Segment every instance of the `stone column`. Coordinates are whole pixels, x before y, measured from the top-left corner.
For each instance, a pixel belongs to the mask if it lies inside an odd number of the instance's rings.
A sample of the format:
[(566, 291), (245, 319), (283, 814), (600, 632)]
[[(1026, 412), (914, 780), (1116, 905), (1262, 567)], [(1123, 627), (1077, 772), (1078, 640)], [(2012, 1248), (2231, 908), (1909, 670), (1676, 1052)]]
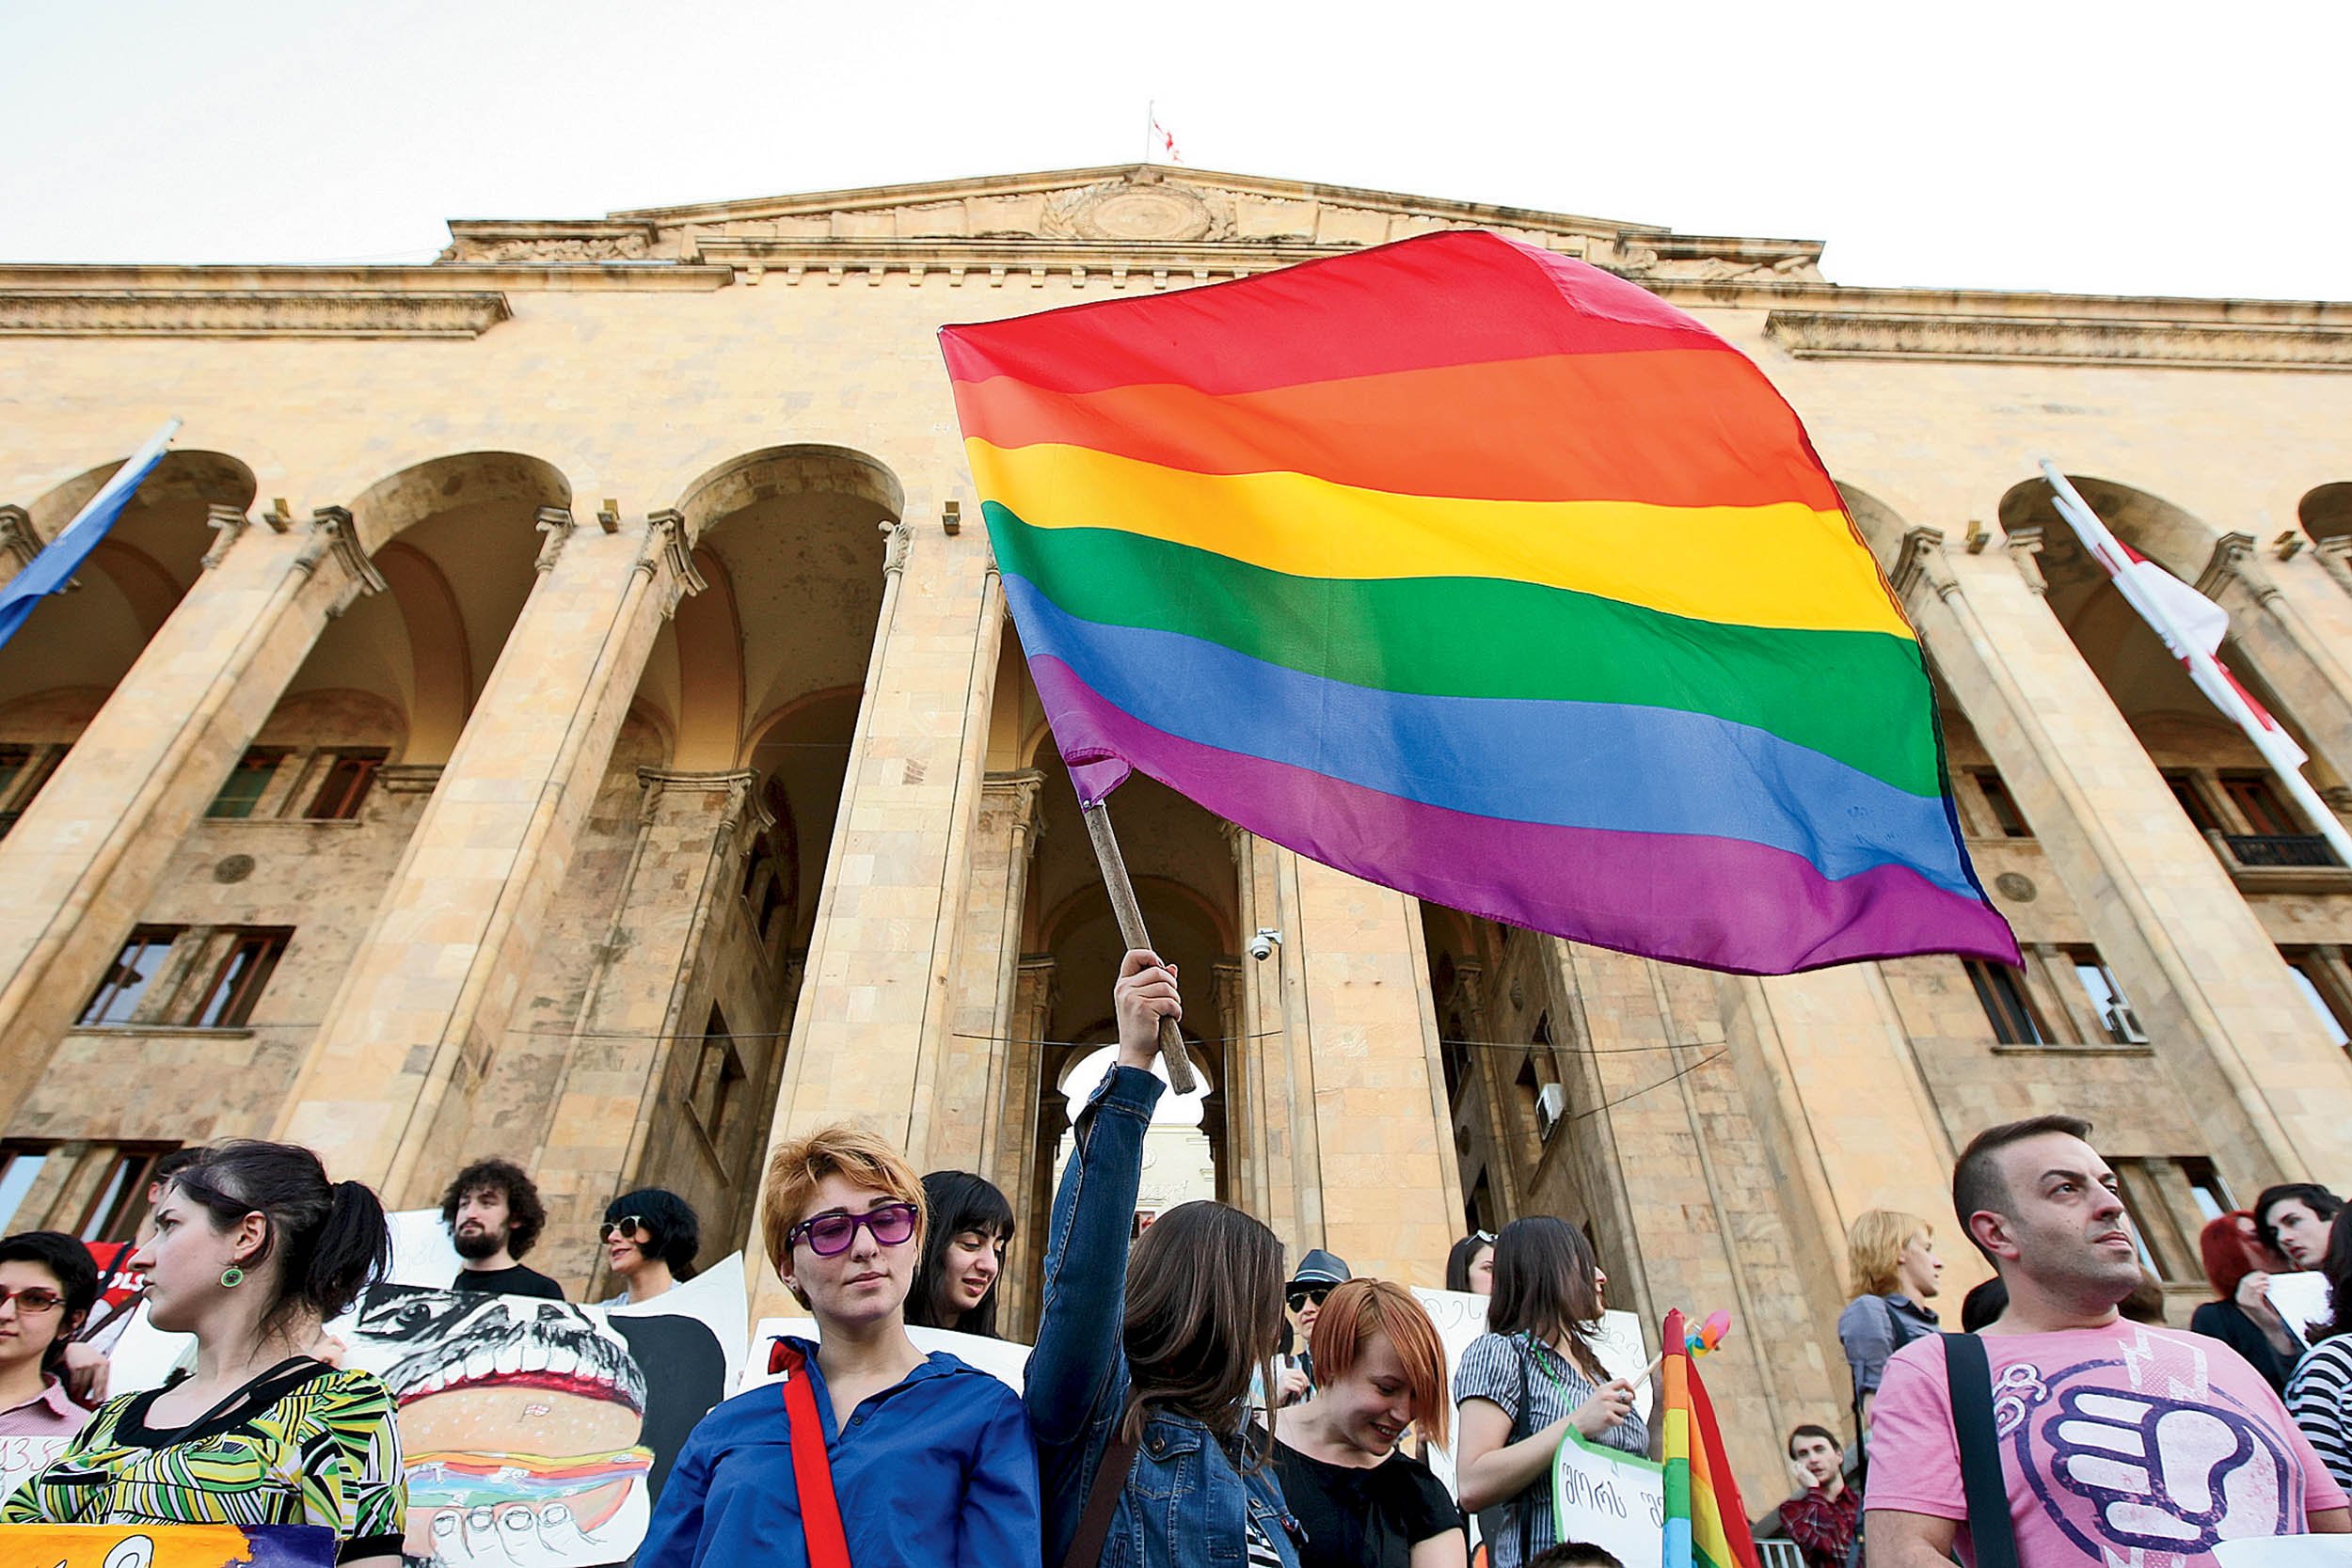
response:
[(421, 1200), (438, 1185), (445, 1164), (466, 1152), (469, 1101), (508, 1028), (549, 902), (564, 880), (575, 839), (600, 785), (617, 734), (657, 632), (682, 593), (699, 589), (681, 516), (656, 513), (642, 529), (573, 527), (567, 514), (541, 515), (549, 538), (534, 585), (313, 1042), (278, 1133), (319, 1149), (336, 1174), (377, 1184), (391, 1208)]
[[(2352, 677), (2330, 641), (2260, 562), (2251, 535), (2234, 531), (2221, 537), (2195, 587), (2230, 612), (2232, 636), (2247, 665), (2270, 689), (2319, 758), (2342, 781), (2352, 782)], [(2321, 602), (2321, 614), (2344, 606), (2343, 597), (2330, 590)], [(2352, 626), (2326, 628), (2352, 633)]]
[[(659, 1101), (681, 1038), (700, 1038), (701, 1023), (683, 1012), (714, 912), (723, 907), (746, 838), (768, 824), (752, 771), (675, 772), (641, 768), (642, 797), (637, 837), (609, 931), (582, 996), (531, 1168), (548, 1208), (551, 1234), (586, 1237), (610, 1196), (638, 1183)], [(705, 1225), (716, 1233), (718, 1215), (705, 1214)]]
[(1048, 1086), (1043, 1080), (1044, 1037), (1057, 1000), (1057, 963), (1050, 956), (1022, 958), (1017, 965), (1015, 995), (1006, 1032), (1013, 1037), (1001, 1103), (1002, 1114), (993, 1168), (986, 1173), (1007, 1196), (1017, 1221), (1016, 1235), (1008, 1249), (1000, 1288), (1007, 1295), (999, 1314), (999, 1329), (1009, 1334), (1017, 1323), (1027, 1333), (1036, 1325), (1035, 1280), (1041, 1272), (1052, 1199), (1051, 1172), (1040, 1156), (1040, 1142), (1060, 1137), (1061, 1122), (1048, 1117)]
[(1295, 1250), (1320, 1243), (1346, 1259), (1357, 1274), (1438, 1286), (1463, 1208), (1418, 908), (1413, 900), (1281, 849), (1282, 915), (1281, 966), (1297, 972), (1303, 1004), (1292, 1047), (1306, 1052), (1311, 1093), (1299, 1106), (1313, 1122), (1312, 1175), (1319, 1201), (1314, 1235), (1285, 1236)]
[(199, 574), (0, 847), (0, 1126), (13, 1114), (62, 1032), (72, 1024), (149, 899), (172, 853), (210, 803), (301, 665), (328, 618), (382, 581), (358, 547), (347, 512), (326, 510), (307, 529), (248, 528), (243, 513), (216, 506), (212, 522), (224, 534)]
[(1035, 769), (987, 773), (980, 792), (977, 823), (970, 837), (971, 882), (956, 940), (953, 1028), (945, 1045), (934, 1101), (930, 1155), (933, 1167), (987, 1172), (995, 1164), (1010, 1076), (1023, 1048), (1011, 1026), (1028, 872), (1040, 833), (1038, 802), (1045, 775)]
[(2019, 530), (2003, 555), (1948, 556), (1935, 530), (1916, 529), (1905, 537), (1892, 578), (1947, 688), (1959, 700), (2086, 918), (2101, 954), (2122, 981), (2155, 1049), (2190, 1101), (2205, 1108), (2214, 1154), (2233, 1187), (2249, 1192), (2283, 1176), (2321, 1180), (2352, 1164), (2352, 1128), (2336, 1109), (2352, 1083), (2352, 1069), (2323, 1036), (2263, 927), (2175, 800), (2133, 732), (2047, 605), (2032, 553), (2039, 540)]
[[(809, 978), (793, 1023), (771, 1142), (844, 1120), (870, 1127), (904, 1148), (918, 1169), (931, 1168), (932, 1095), (952, 1015), (952, 950), (970, 882), (970, 837), (977, 818), (1004, 601), (982, 534), (952, 535), (903, 522), (893, 531), (883, 601), (809, 948)], [(799, 1308), (768, 1271), (755, 1271), (753, 1317)], [(936, 508), (915, 500), (910, 517), (936, 516)]]

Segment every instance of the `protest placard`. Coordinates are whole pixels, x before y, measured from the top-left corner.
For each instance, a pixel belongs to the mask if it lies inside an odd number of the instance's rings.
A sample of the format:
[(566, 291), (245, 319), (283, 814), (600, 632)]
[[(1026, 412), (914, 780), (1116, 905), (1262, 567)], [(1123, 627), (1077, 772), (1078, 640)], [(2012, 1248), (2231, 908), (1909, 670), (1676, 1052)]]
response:
[(0, 1562), (45, 1568), (333, 1568), (339, 1544), (332, 1530), (320, 1526), (138, 1525), (30, 1525), (0, 1528)]
[(1556, 1454), (1552, 1473), (1557, 1539), (1604, 1546), (1627, 1568), (1661, 1568), (1665, 1510), (1663, 1466), (1656, 1462), (1587, 1443), (1571, 1429)]
[(2270, 1275), (2266, 1294), (2270, 1302), (2288, 1324), (2308, 1339), (2311, 1325), (2328, 1321), (2331, 1312), (2330, 1295), (2324, 1275), (2315, 1270)]
[(741, 1359), (745, 1316), (740, 1257), (737, 1256), (644, 1305), (610, 1307), (381, 1284), (368, 1288), (355, 1312), (328, 1327), (347, 1346), (343, 1364), (382, 1375), (395, 1396), (409, 1491), (407, 1554), (441, 1568), (586, 1568), (626, 1560), (635, 1549), (675, 1456), (694, 1424), (724, 1396)]
[(72, 1439), (64, 1435), (13, 1435), (0, 1438), (0, 1500), (4, 1500), (29, 1476), (43, 1468), (61, 1454)]

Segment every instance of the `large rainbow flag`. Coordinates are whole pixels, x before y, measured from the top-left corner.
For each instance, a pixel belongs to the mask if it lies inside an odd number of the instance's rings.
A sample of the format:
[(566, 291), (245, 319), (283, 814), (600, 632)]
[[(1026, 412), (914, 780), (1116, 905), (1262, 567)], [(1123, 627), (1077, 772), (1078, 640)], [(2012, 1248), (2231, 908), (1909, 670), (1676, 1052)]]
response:
[(1921, 649), (1792, 411), (1753, 363), (1697, 321), (1602, 270), (1480, 231), (1454, 230), (1210, 287), (1094, 303), (942, 333), (960, 419), (1013, 617), (1063, 756), (1089, 802), (1138, 768), (1251, 832), (1359, 876), (1481, 915), (1645, 956), (1758, 974), (1934, 950), (2017, 961), (2013, 936), (1984, 897), (1959, 841)]
[(1711, 1406), (1688, 1348), (1682, 1314), (1677, 1309), (1668, 1313), (1662, 1331), (1664, 1392), (1661, 1404), (1665, 1512), (1663, 1568), (1758, 1568), (1758, 1558)]

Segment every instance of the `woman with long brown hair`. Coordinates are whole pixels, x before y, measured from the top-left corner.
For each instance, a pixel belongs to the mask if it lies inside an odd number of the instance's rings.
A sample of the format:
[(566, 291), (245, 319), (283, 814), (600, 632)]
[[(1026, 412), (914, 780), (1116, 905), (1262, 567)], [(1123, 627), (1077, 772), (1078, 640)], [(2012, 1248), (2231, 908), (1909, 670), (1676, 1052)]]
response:
[(1555, 1216), (1527, 1216), (1505, 1226), (1498, 1236), (1486, 1333), (1465, 1349), (1453, 1388), (1459, 1409), (1457, 1490), (1463, 1507), (1478, 1513), (1492, 1568), (1521, 1568), (1558, 1539), (1550, 1484), (1552, 1457), (1571, 1427), (1584, 1439), (1636, 1454), (1646, 1453), (1650, 1437), (1644, 1418), (1633, 1411), (1634, 1386), (1604, 1370), (1596, 1348), (1602, 1307), (1597, 1262), (1581, 1230)]
[(1311, 1354), (1318, 1380), (1311, 1399), (1279, 1414), (1274, 1459), (1288, 1503), (1307, 1529), (1301, 1568), (1464, 1568), (1468, 1542), (1460, 1510), (1426, 1465), (1397, 1449), (1407, 1429), (1419, 1427), (1426, 1443), (1446, 1448), (1450, 1412), (1441, 1338), (1425, 1311), (1406, 1288), (1385, 1280), (1356, 1279), (1337, 1286), (1324, 1303), (1311, 1335)]
[(1273, 1387), (1271, 1364), (1282, 1331), (1282, 1250), (1264, 1225), (1226, 1205), (1200, 1201), (1172, 1208), (1130, 1245), (1146, 1130), (1164, 1085), (1152, 1070), (1160, 1019), (1182, 1016), (1175, 972), (1148, 951), (1127, 952), (1114, 993), (1120, 1038), (1117, 1061), (1082, 1113), (1051, 1217), (1040, 1325), (1024, 1388), (1038, 1448), (1044, 1503), (1044, 1562), (1078, 1568), (1206, 1568), (1213, 1561), (1298, 1567), (1295, 1530), (1250, 1414), (1252, 1377)]

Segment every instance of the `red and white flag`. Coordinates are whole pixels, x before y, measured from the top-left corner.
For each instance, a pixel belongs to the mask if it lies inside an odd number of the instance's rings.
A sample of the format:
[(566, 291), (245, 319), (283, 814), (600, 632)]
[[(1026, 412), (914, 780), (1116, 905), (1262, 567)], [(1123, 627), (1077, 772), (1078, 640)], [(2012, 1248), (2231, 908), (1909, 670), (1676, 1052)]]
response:
[(2308, 760), (2307, 753), (2217, 656), (2231, 626), (2226, 610), (2115, 537), (2066, 478), (2046, 458), (2042, 465), (2054, 491), (2058, 511), (2134, 610), (2157, 634), (2202, 693), (2243, 729), (2278, 771), (2290, 775)]
[(1181, 165), (1184, 161), (1170, 133), (1159, 122), (1154, 115), (1151, 121), (1152, 149), (1168, 162)]

